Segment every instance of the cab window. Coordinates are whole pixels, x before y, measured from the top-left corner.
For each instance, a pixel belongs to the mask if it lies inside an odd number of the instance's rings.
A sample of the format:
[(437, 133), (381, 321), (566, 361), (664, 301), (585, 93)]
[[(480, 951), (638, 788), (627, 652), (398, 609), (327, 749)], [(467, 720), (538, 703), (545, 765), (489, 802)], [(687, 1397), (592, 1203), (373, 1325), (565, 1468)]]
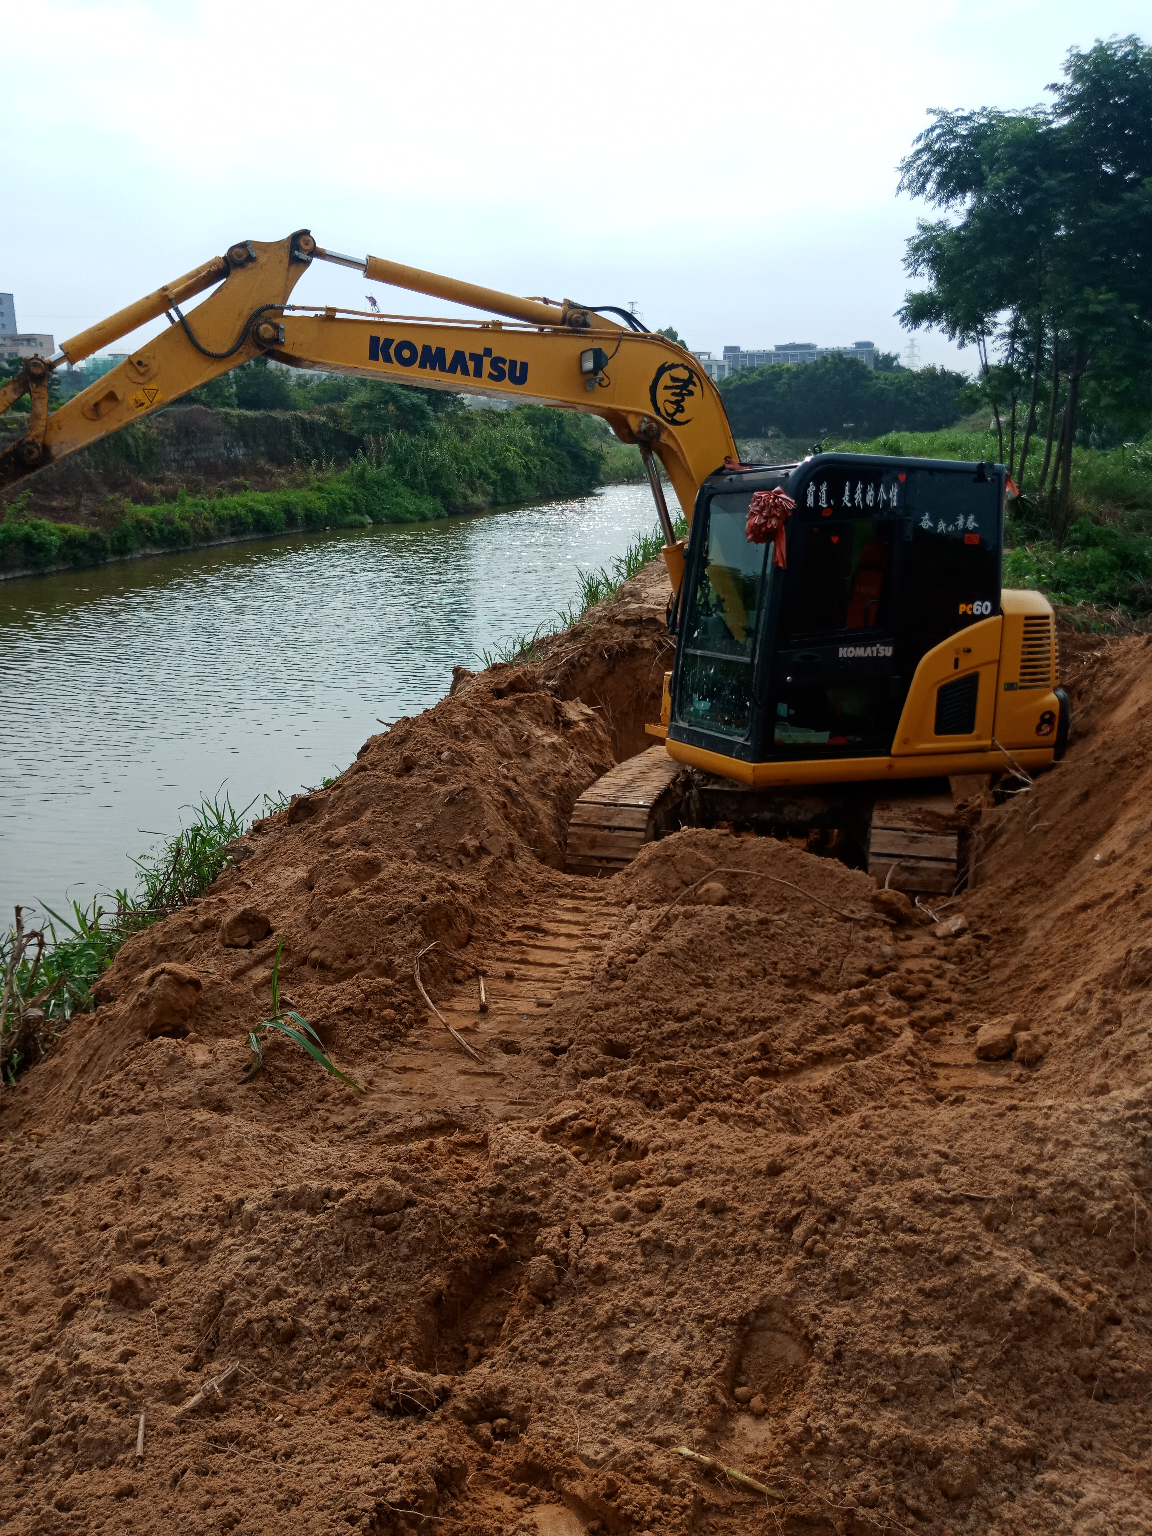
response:
[(782, 634), (797, 639), (804, 636), (873, 629), (889, 622), (893, 524), (864, 520), (820, 520), (801, 527), (789, 553), (789, 562), (799, 567), (790, 586)]
[(707, 541), (699, 576), (692, 592), (684, 627), (677, 718), (684, 725), (741, 739), (750, 733), (755, 641), (767, 592), (766, 559), (771, 546), (748, 543), (745, 533), (750, 493), (714, 497), (708, 509)]

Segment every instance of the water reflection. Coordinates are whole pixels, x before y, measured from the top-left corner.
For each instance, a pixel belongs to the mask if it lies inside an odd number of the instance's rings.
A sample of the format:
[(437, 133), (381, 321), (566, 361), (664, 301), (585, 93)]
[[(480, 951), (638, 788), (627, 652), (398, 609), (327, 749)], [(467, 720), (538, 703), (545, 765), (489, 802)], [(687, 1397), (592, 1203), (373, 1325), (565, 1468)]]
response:
[(416, 526), (343, 531), (231, 546), (82, 572), (0, 584), (0, 921), (13, 905), (81, 900), (134, 879), (129, 857), (149, 845), (147, 833), (174, 830), (182, 806), (223, 785), (239, 805), (268, 790), (293, 791), (347, 765), (377, 722), (424, 710), (448, 689), (453, 664), (476, 665), (479, 651), (548, 620), (578, 594), (578, 569), (601, 566), (655, 521), (646, 487), (609, 487), (591, 497)]

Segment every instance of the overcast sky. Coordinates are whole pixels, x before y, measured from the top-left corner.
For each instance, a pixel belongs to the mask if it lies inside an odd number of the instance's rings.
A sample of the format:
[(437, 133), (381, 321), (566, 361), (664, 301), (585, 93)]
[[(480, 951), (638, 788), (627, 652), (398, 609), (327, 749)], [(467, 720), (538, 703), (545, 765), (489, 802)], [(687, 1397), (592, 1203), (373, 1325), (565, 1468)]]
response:
[[(326, 247), (359, 255), (368, 252), (518, 293), (635, 305), (649, 326), (675, 325), (692, 348), (759, 347), (796, 339), (836, 345), (866, 338), (897, 352), (909, 341), (894, 317), (907, 285), (902, 250), (922, 209), (896, 194), (897, 165), (933, 108), (1020, 107), (1041, 101), (1067, 50), (1113, 34), (1150, 33), (1148, 0), (885, 0), (818, 3), (519, 3), (380, 4), (378, 0), (178, 0), (27, 0), (3, 8), (6, 150), (0, 201), (3, 225), (0, 290), (15, 292), (18, 325), (63, 339), (243, 238), (274, 239), (306, 225)], [(364, 279), (317, 262), (296, 289), (297, 300), (364, 306)], [(956, 363), (957, 352), (935, 333), (918, 334), (922, 362)], [(408, 312), (424, 303), (378, 288), (381, 307)]]

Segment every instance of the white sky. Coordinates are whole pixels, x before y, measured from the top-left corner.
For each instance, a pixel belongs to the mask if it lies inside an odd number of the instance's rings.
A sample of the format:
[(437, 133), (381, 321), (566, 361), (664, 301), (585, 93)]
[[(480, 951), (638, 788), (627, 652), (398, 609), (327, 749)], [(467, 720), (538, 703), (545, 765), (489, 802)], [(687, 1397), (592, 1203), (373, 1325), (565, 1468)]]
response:
[[(6, 149), (1, 198), (0, 290), (14, 292), (20, 329), (52, 331), (58, 342), (242, 238), (274, 239), (306, 225), (325, 247), (358, 255), (368, 252), (507, 290), (604, 304), (634, 301), (649, 326), (674, 324), (692, 348), (869, 339), (898, 352), (908, 340), (893, 317), (908, 284), (900, 259), (920, 208), (895, 195), (897, 165), (933, 107), (1023, 106), (1042, 100), (1068, 49), (1117, 33), (1150, 33), (1148, 0), (916, 0), (665, 3), (392, 2), (275, 0), (25, 0), (3, 9)], [(316, 263), (296, 290), (297, 300), (363, 305), (368, 286), (359, 275)], [(957, 363), (957, 354), (941, 336), (918, 332), (922, 362)], [(413, 312), (426, 302), (376, 288), (382, 308)]]

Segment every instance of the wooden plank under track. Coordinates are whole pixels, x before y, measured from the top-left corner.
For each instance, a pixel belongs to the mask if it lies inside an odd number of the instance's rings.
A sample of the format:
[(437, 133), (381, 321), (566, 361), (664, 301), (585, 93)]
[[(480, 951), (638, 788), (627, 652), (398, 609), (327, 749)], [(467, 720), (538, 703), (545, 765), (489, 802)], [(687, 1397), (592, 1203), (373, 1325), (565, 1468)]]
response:
[(566, 872), (592, 876), (614, 874), (631, 862), (653, 834), (653, 817), (656, 806), (681, 771), (681, 766), (669, 757), (663, 745), (656, 745), (611, 769), (584, 792), (574, 806), (568, 832)]
[(897, 800), (878, 801), (873, 810), (869, 849), (868, 871), (878, 883), (911, 894), (952, 894), (957, 884), (958, 836), (954, 829), (954, 806), (950, 796), (928, 795)]

